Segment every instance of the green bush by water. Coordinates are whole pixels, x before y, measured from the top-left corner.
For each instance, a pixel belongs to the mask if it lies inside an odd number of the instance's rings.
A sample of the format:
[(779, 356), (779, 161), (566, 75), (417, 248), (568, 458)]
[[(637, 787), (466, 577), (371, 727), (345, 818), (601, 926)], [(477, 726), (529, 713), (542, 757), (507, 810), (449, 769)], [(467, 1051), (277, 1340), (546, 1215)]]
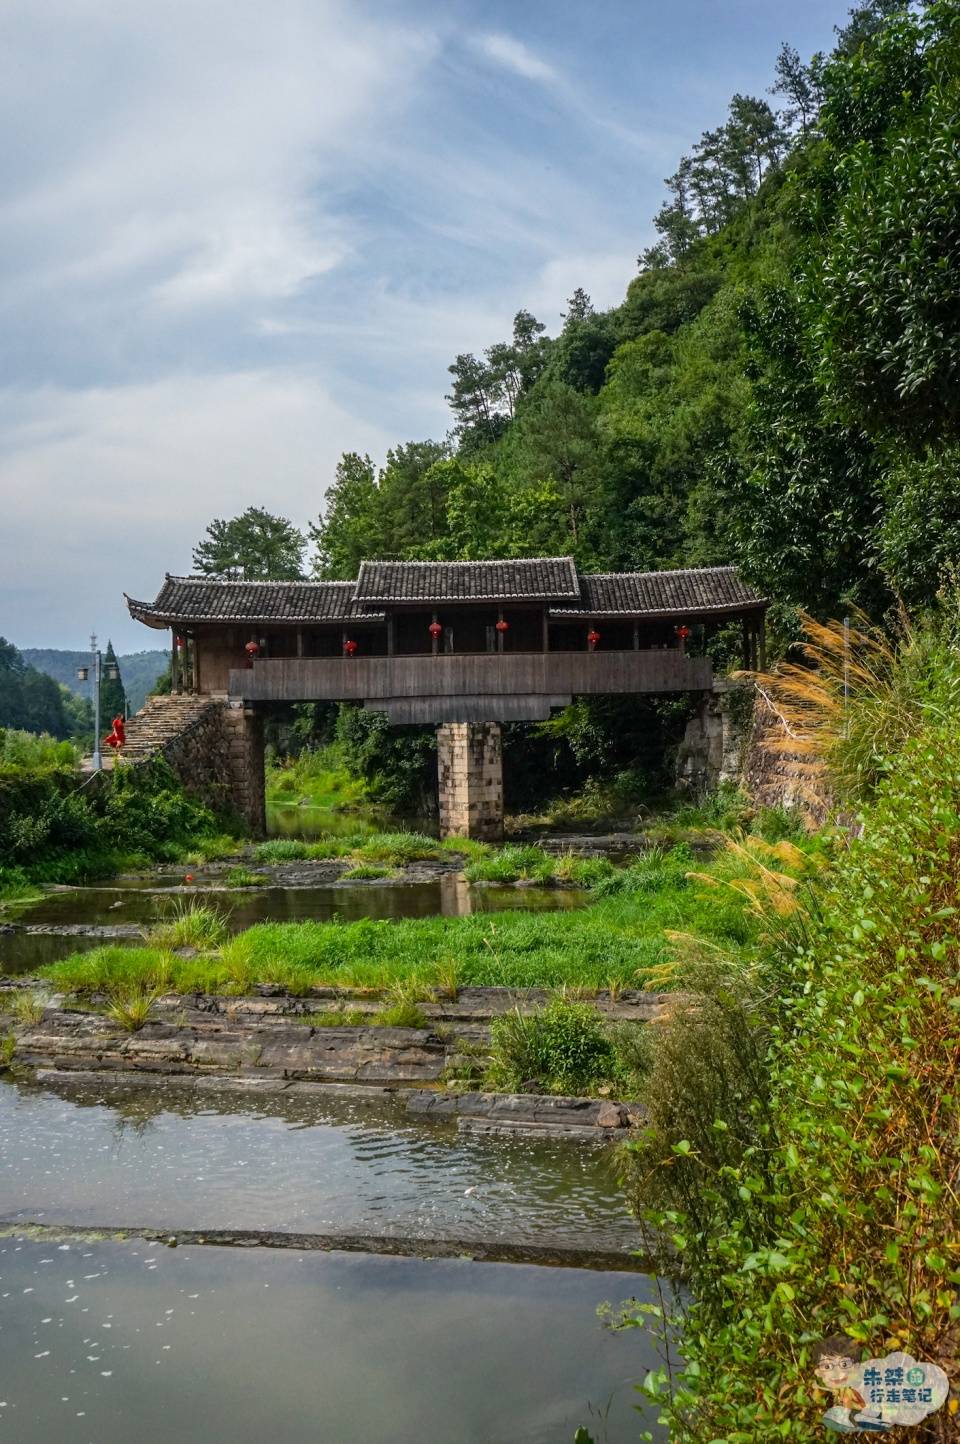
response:
[(166, 764), (159, 759), (139, 768), (117, 766), (107, 781), (84, 779), (78, 770), (76, 753), (69, 744), (38, 738), (11, 748), (9, 732), (4, 734), (5, 759), (0, 761), (0, 893), (18, 895), (31, 883), (72, 883), (109, 875), (126, 867), (173, 860), (217, 832), (212, 812), (187, 796)]
[(539, 1011), (524, 1015), (518, 1009), (494, 1020), (491, 1029), (491, 1062), (485, 1083), (507, 1090), (580, 1094), (592, 1092), (598, 1083), (612, 1076), (616, 1070), (616, 1058), (612, 1041), (596, 1011), (589, 1005), (556, 998)]

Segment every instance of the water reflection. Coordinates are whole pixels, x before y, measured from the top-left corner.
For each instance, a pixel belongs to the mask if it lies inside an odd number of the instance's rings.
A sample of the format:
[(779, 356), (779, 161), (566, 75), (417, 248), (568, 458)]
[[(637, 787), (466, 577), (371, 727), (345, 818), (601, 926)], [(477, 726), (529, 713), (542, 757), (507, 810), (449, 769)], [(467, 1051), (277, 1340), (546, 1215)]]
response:
[[(560, 1444), (584, 1423), (602, 1444), (625, 1444), (656, 1424), (634, 1412), (638, 1397), (630, 1382), (656, 1363), (637, 1331), (613, 1336), (595, 1318), (598, 1303), (621, 1299), (628, 1286), (623, 1276), (546, 1268), (190, 1246), (174, 1250), (138, 1242), (43, 1243), (10, 1238), (0, 1240), (0, 1327), (4, 1337), (0, 1403), (0, 1436), (26, 1444), (62, 1439), (82, 1444), (164, 1444), (201, 1438), (213, 1444), (401, 1444)], [(629, 1286), (647, 1298), (650, 1286), (639, 1276)]]

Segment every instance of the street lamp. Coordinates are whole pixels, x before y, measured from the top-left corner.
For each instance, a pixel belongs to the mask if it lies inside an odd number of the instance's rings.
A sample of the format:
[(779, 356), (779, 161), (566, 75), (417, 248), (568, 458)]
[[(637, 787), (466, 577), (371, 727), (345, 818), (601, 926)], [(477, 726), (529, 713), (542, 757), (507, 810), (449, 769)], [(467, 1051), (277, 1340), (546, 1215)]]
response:
[[(100, 727), (101, 683), (104, 670), (102, 655), (97, 646), (97, 638), (95, 633), (91, 634), (90, 643), (92, 666), (80, 666), (77, 671), (78, 680), (85, 682), (89, 680), (92, 672), (92, 687), (94, 710), (94, 738), (92, 764), (94, 772), (102, 770), (102, 760), (100, 750)], [(111, 662), (105, 669), (108, 680), (116, 680), (119, 675), (119, 668)]]

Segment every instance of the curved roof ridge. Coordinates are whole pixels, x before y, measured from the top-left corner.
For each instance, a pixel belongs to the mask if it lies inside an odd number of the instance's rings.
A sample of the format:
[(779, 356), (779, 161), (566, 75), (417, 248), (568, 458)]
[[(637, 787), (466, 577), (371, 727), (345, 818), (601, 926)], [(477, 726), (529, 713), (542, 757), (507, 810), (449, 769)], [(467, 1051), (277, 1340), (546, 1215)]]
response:
[(619, 571), (615, 570), (599, 572), (579, 571), (579, 575), (583, 578), (638, 577), (654, 577), (686, 575), (694, 575), (721, 572), (738, 572), (736, 564), (719, 564), (709, 566), (685, 568), (664, 568), (628, 571), (624, 570)]
[(355, 580), (305, 578), (301, 579), (273, 579), (263, 578), (249, 579), (224, 577), (214, 574), (191, 574), (181, 575), (165, 573), (165, 579), (172, 582), (198, 584), (206, 583), (219, 586), (295, 586), (299, 587), (310, 586), (356, 586)]
[(520, 564), (535, 562), (552, 562), (573, 563), (573, 557), (568, 554), (538, 556), (495, 557), (468, 559), (418, 559), (406, 560), (386, 558), (371, 558), (363, 559), (360, 564), (361, 568), (370, 565), (392, 565), (408, 567), (471, 566)]

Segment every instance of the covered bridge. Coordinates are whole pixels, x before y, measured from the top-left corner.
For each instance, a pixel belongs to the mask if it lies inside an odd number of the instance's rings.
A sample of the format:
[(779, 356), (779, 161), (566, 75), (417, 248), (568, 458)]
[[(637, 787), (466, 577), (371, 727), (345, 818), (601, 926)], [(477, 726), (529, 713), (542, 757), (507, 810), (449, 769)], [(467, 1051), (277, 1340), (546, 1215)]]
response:
[(126, 598), (131, 615), (151, 627), (170, 630), (173, 691), (210, 695), (254, 715), (264, 703), (351, 700), (385, 713), (395, 724), (430, 723), (439, 726), (442, 829), (491, 835), (503, 824), (499, 721), (544, 719), (578, 695), (709, 693), (714, 673), (704, 645), (720, 627), (739, 623), (744, 666), (763, 665), (765, 600), (745, 584), (734, 567), (594, 574), (579, 572), (571, 557), (453, 562), (364, 561), (356, 581), (253, 582), (168, 575), (153, 603)]

